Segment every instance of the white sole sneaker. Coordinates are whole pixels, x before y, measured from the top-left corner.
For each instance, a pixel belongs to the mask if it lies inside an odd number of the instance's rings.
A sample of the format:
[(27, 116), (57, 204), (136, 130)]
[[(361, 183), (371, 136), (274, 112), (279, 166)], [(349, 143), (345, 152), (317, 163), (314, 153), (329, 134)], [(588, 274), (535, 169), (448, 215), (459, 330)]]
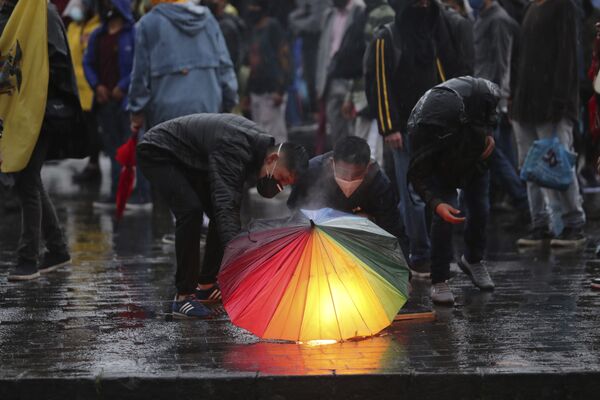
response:
[(9, 275), (8, 277), (8, 281), (13, 282), (17, 282), (28, 281), (36, 279), (40, 277), (40, 275), (39, 271), (35, 273), (30, 275)]
[(551, 247), (558, 248), (577, 248), (585, 245), (588, 239), (584, 238), (576, 240), (563, 240), (556, 238), (552, 239), (550, 243)]
[(72, 259), (69, 259), (69, 260), (44, 269), (39, 269), (40, 274), (44, 274), (55, 271), (59, 268), (69, 265), (72, 263)]

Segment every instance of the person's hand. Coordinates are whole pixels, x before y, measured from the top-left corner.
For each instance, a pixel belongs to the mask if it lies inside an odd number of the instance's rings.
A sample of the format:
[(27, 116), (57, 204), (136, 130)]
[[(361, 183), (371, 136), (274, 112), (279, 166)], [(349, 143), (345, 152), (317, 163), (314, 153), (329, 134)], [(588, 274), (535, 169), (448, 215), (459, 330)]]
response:
[(125, 95), (119, 86), (115, 86), (111, 94), (112, 99), (116, 102), (121, 102)]
[(459, 224), (465, 221), (467, 219), (463, 217), (456, 217), (456, 215), (459, 215), (461, 211), (452, 207), (451, 205), (445, 203), (441, 203), (435, 208), (435, 212), (445, 221), (452, 224)]
[(399, 132), (395, 132), (391, 134), (386, 136), (385, 137), (385, 143), (386, 143), (393, 149), (397, 149), (402, 150), (403, 148), (403, 138), (401, 133)]
[(109, 101), (110, 97), (110, 93), (107, 87), (103, 85), (98, 85), (96, 88), (95, 97), (96, 95), (96, 102), (99, 104), (105, 104)]
[(491, 136), (487, 136), (486, 139), (486, 147), (484, 151), (481, 156), (481, 159), (484, 160), (490, 157), (495, 147), (495, 141), (493, 137)]
[(343, 117), (349, 120), (354, 119), (356, 115), (356, 111), (354, 105), (351, 101), (346, 101), (342, 106), (342, 113)]
[(284, 97), (282, 94), (275, 92), (277, 93), (273, 93), (272, 97), (274, 106), (277, 107), (281, 106), (282, 102), (283, 104)]
[(142, 113), (138, 113), (134, 114), (131, 114), (130, 120), (131, 122), (130, 128), (132, 132), (132, 133), (137, 134), (143, 126), (145, 121), (144, 116)]

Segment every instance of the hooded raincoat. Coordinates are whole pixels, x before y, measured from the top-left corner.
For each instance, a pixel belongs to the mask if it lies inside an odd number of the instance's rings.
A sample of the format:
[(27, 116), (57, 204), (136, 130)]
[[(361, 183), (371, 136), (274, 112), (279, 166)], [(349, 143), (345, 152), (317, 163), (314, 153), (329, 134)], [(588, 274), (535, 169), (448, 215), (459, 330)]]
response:
[(229, 53), (218, 23), (207, 8), (189, 3), (179, 4), (162, 3), (155, 7), (139, 21), (137, 28), (135, 58), (131, 84), (129, 110), (134, 113), (144, 113), (148, 128), (168, 120), (181, 116), (197, 113), (216, 113), (230, 110), (237, 102), (237, 79)]

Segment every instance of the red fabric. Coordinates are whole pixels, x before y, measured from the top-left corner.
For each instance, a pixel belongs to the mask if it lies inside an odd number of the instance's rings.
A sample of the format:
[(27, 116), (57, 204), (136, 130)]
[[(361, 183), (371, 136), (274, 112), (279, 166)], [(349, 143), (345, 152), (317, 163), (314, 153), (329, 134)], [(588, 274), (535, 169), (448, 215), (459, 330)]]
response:
[(116, 200), (116, 217), (118, 221), (122, 216), (127, 202), (133, 191), (136, 172), (135, 170), (136, 160), (136, 155), (137, 135), (133, 135), (130, 139), (117, 150), (116, 159), (122, 166), (117, 189)]
[(588, 102), (588, 111), (589, 123), (590, 135), (595, 143), (600, 137), (600, 118), (598, 111), (597, 97), (594, 93)]
[(117, 85), (120, 79), (119, 62), (118, 56), (119, 52), (119, 42), (120, 32), (113, 34), (105, 33), (99, 38), (98, 57), (98, 69), (99, 83), (105, 86), (112, 91)]

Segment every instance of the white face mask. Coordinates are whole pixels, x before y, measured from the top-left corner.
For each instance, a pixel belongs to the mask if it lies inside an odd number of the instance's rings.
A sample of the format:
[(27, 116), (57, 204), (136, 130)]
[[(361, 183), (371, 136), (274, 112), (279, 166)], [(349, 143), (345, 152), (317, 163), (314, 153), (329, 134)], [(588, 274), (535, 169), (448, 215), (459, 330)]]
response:
[(82, 22), (84, 19), (84, 12), (81, 6), (73, 6), (69, 11), (69, 12), (68, 16), (75, 22)]
[(353, 193), (357, 190), (364, 180), (364, 178), (362, 178), (350, 181), (342, 179), (337, 177), (335, 171), (335, 161), (333, 164), (334, 174), (334, 178), (340, 189), (344, 194), (347, 198), (351, 197)]

